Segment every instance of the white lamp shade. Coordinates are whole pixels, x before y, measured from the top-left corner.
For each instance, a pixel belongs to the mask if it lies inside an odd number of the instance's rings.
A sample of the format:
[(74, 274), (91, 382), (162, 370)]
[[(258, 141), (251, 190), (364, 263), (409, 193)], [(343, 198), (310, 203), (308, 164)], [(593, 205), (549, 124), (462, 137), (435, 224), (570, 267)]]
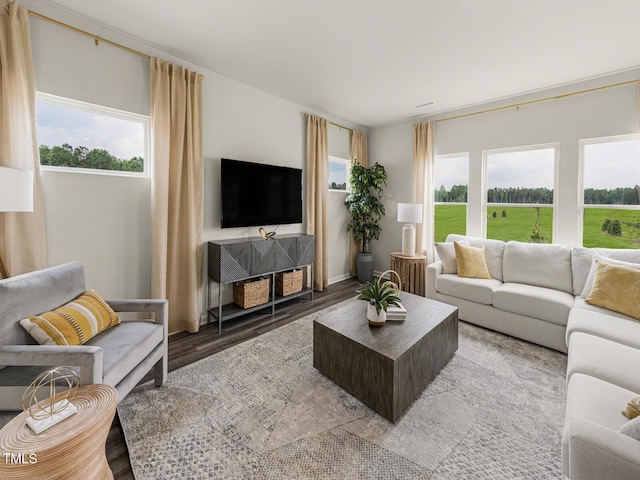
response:
[(398, 208), (397, 221), (405, 223), (422, 223), (422, 205), (420, 204), (398, 203)]
[(33, 171), (29, 170), (24, 170), (6, 167), (0, 167), (0, 212), (28, 212), (33, 211)]

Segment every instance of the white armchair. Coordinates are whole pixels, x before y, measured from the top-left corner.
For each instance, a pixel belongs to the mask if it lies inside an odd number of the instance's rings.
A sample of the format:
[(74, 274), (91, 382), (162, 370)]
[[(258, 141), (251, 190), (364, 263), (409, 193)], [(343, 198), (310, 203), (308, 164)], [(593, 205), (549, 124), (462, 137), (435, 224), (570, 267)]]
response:
[(168, 305), (168, 300), (106, 300), (116, 312), (147, 312), (154, 317), (146, 320), (123, 320), (120, 324), (98, 334), (83, 345), (77, 346), (60, 346), (38, 345), (19, 323), (21, 319), (55, 309), (76, 298), (86, 291), (83, 264), (76, 262), (0, 280), (0, 410), (18, 410), (25, 389), (41, 371), (59, 366), (71, 366), (78, 372), (81, 384), (105, 383), (116, 387), (120, 400), (126, 396), (150, 370), (154, 369), (155, 385), (160, 387), (165, 383), (167, 375)]

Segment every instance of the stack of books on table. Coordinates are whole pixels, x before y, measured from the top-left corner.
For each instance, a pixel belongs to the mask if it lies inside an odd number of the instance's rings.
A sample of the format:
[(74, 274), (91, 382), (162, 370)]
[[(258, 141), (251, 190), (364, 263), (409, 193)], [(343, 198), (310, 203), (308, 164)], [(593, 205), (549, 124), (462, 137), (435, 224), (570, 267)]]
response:
[(407, 309), (401, 304), (398, 306), (389, 306), (387, 310), (387, 314), (386, 319), (389, 321), (404, 321), (406, 317)]

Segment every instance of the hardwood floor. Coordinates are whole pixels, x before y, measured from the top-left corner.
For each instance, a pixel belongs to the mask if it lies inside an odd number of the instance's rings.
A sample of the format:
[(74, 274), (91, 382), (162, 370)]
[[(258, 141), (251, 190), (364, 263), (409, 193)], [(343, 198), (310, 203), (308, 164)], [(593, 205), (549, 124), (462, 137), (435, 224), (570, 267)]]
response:
[[(194, 334), (183, 332), (169, 336), (169, 352), (168, 369), (172, 371), (286, 324), (334, 304), (355, 296), (356, 290), (360, 285), (357, 279), (353, 278), (329, 286), (322, 292), (315, 292), (313, 300), (303, 297), (278, 305), (275, 315), (256, 314), (248, 315), (244, 318), (223, 324), (223, 332), (220, 336), (217, 332), (217, 324), (212, 323), (201, 327), (199, 332)], [(115, 479), (124, 480), (134, 479), (124, 438), (117, 413), (106, 442), (107, 458)], [(141, 383), (151, 379), (150, 374)]]

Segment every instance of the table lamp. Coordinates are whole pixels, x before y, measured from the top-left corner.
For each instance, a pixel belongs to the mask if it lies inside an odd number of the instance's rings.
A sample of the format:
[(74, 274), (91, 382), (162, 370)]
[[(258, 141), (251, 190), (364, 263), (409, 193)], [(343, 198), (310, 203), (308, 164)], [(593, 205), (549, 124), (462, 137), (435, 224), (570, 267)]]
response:
[(409, 256), (415, 256), (415, 229), (413, 223), (422, 223), (422, 205), (420, 204), (399, 203), (398, 206), (397, 221), (406, 223), (402, 231), (402, 255)]
[[(0, 212), (28, 212), (33, 211), (33, 171), (6, 167), (0, 167)], [(9, 274), (0, 252), (0, 278), (8, 278)]]

